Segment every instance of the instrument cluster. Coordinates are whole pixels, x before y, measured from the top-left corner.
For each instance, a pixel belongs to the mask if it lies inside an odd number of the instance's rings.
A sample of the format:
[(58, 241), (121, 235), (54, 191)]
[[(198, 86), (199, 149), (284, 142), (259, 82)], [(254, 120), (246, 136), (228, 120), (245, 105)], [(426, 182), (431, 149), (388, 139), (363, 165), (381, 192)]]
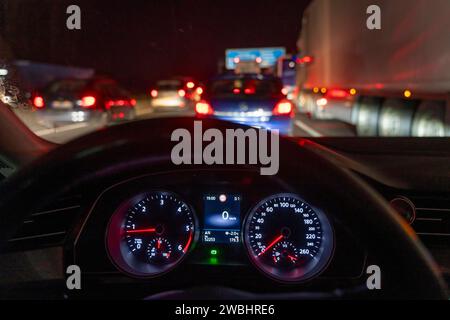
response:
[(267, 290), (277, 283), (279, 290), (295, 290), (295, 284), (312, 282), (316, 285), (332, 283), (327, 279), (358, 279), (364, 270), (366, 255), (364, 248), (333, 213), (342, 208), (327, 207), (326, 194), (315, 191), (320, 189), (316, 182), (286, 182), (272, 177), (262, 176), (257, 172), (242, 170), (187, 171), (166, 172), (132, 178), (107, 187), (98, 196), (82, 221), (74, 243), (73, 252), (68, 255), (67, 263), (79, 265), (86, 276), (95, 281), (106, 280), (145, 285), (149, 282), (154, 290), (170, 290), (184, 286), (219, 285), (232, 286), (246, 290)]
[(277, 193), (268, 195), (252, 205), (248, 212), (242, 212), (242, 201), (246, 194), (227, 190), (206, 192), (197, 195), (202, 198), (194, 201), (203, 205), (196, 207), (174, 191), (159, 189), (142, 192), (122, 202), (112, 214), (106, 231), (106, 247), (111, 260), (118, 270), (133, 277), (148, 278), (160, 276), (182, 265), (185, 258), (190, 255), (193, 262), (211, 264), (240, 262), (237, 253), (245, 251), (247, 261), (269, 278), (283, 283), (297, 283), (306, 281), (319, 275), (327, 266), (332, 256), (334, 247), (334, 232), (331, 222), (325, 213), (309, 203), (298, 194), (292, 193)]

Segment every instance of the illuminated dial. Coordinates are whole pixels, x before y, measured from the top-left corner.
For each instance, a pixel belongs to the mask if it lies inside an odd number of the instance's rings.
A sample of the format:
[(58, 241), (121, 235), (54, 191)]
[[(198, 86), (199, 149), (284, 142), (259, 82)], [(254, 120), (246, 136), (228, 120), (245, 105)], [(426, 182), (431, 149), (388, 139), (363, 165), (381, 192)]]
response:
[(299, 197), (293, 194), (278, 194), (265, 199), (254, 208), (247, 217), (244, 229), (244, 238), (250, 258), (259, 269), (272, 278), (280, 281), (291, 282), (300, 282), (315, 276), (322, 271), (330, 259), (333, 249), (333, 234), (331, 226), (326, 216), (319, 210), (313, 208)]
[(188, 205), (174, 194), (169, 192), (152, 192), (135, 197), (120, 207), (112, 217), (108, 233), (108, 247), (111, 258), (119, 268), (131, 274), (139, 276), (152, 276), (160, 274), (173, 268), (182, 260), (191, 247), (194, 241), (196, 220), (194, 214)]
[(299, 262), (299, 258), (296, 247), (292, 243), (288, 241), (283, 241), (277, 243), (272, 250), (272, 258), (275, 264), (288, 266), (295, 267)]
[(169, 260), (172, 252), (172, 247), (169, 241), (164, 238), (159, 237), (154, 239), (153, 239), (150, 243), (147, 250), (147, 255), (149, 260), (153, 262), (160, 263), (164, 263)]

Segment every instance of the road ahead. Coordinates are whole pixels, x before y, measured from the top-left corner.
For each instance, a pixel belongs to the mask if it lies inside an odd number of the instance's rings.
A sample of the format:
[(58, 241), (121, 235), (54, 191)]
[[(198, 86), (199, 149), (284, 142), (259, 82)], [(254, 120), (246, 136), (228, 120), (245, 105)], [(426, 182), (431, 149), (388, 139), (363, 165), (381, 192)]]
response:
[[(354, 129), (349, 125), (343, 122), (332, 120), (314, 120), (302, 114), (297, 114), (294, 119), (294, 127), (293, 136), (311, 137), (334, 136), (354, 136)], [(94, 125), (86, 123), (77, 123), (61, 126), (54, 128), (46, 128), (36, 123), (32, 114), (29, 110), (28, 112), (22, 112), (18, 114), (27, 125), (38, 135), (47, 140), (58, 143), (64, 143), (93, 131), (103, 128), (98, 125)], [(138, 100), (136, 107), (137, 116), (136, 120), (164, 117), (183, 116), (192, 116), (194, 112), (153, 112), (146, 100)]]

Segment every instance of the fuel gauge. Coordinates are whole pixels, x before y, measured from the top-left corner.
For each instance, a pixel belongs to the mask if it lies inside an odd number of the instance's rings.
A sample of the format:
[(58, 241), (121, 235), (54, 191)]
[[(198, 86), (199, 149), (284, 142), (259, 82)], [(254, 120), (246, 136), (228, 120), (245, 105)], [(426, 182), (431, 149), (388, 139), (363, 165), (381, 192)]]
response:
[(170, 243), (167, 239), (160, 237), (159, 237), (150, 241), (149, 246), (148, 244), (147, 254), (148, 258), (151, 262), (164, 264), (165, 263), (169, 260), (172, 252), (172, 247)]
[(272, 258), (275, 264), (282, 266), (286, 266), (287, 267), (295, 265), (298, 261), (298, 255), (297, 250), (293, 244), (291, 242), (287, 241), (282, 241), (275, 245), (272, 250)]

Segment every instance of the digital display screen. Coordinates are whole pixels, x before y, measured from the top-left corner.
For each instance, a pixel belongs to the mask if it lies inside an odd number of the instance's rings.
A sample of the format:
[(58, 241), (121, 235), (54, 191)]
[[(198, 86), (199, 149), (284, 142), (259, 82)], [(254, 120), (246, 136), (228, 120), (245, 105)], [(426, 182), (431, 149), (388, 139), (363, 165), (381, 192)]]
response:
[(208, 243), (223, 243), (236, 244), (240, 242), (240, 206), (241, 196), (237, 194), (208, 194), (204, 195), (204, 228), (202, 236), (203, 242)]

